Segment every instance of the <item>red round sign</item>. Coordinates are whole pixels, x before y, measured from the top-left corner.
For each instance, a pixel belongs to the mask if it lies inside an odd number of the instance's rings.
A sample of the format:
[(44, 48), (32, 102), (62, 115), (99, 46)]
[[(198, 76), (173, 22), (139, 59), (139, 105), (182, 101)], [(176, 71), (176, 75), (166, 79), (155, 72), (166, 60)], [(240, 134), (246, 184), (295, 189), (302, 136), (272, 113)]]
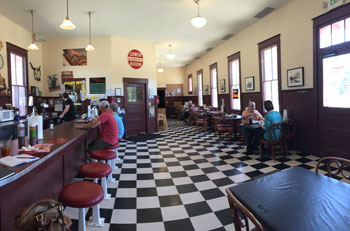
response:
[(131, 50), (128, 54), (128, 62), (131, 67), (135, 69), (140, 69), (143, 64), (143, 56), (141, 52), (135, 49)]

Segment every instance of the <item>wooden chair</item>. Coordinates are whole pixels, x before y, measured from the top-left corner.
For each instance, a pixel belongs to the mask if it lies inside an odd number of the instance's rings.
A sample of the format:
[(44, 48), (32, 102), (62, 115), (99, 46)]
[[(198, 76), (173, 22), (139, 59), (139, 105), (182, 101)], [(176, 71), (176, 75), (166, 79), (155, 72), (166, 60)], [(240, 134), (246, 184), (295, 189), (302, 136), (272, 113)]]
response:
[(197, 111), (199, 112), (195, 113), (195, 119), (196, 127), (198, 128), (199, 126), (203, 126), (203, 129), (204, 131), (207, 130), (208, 118), (208, 116), (204, 113), (202, 112), (204, 111)]
[[(230, 207), (230, 210), (232, 214), (233, 221), (235, 228), (236, 231), (241, 231), (242, 229), (244, 226), (246, 231), (263, 231), (263, 227), (251, 212), (237, 200), (231, 192), (229, 188), (226, 189), (226, 190)], [(248, 217), (250, 220), (255, 226), (252, 230), (250, 230), (249, 226)], [(244, 224), (243, 222), (244, 219)]]
[[(324, 161), (328, 161), (327, 164), (327, 175), (330, 177), (335, 176), (340, 174), (342, 177), (350, 181), (350, 174), (348, 175), (344, 174), (346, 170), (349, 174), (350, 172), (350, 160), (348, 159), (337, 157), (322, 157), (318, 162), (316, 166), (316, 172), (317, 174), (321, 163)], [(335, 168), (336, 168), (333, 172), (331, 169), (332, 167)], [(333, 162), (334, 164), (335, 162), (336, 166), (331, 166)]]
[(221, 141), (221, 135), (227, 133), (229, 137), (232, 136), (233, 129), (233, 125), (232, 124), (233, 120), (225, 120), (225, 118), (223, 117), (218, 117), (216, 123), (216, 130), (219, 135), (219, 141)]
[(188, 124), (192, 126), (193, 125), (195, 124), (195, 114), (192, 109), (193, 108), (189, 108), (189, 111)]
[[(268, 135), (269, 133), (270, 140), (260, 139), (259, 151), (262, 159), (262, 145), (266, 145), (270, 147), (271, 151), (274, 161), (276, 161), (275, 158), (275, 146), (279, 145), (282, 147), (283, 147), (285, 154), (286, 152), (286, 151), (283, 138), (283, 133), (282, 126), (283, 122), (278, 122), (280, 123), (275, 123), (271, 124), (268, 130)], [(280, 130), (279, 135), (277, 134), (276, 130)]]
[(298, 153), (297, 149), (295, 136), (296, 130), (296, 121), (294, 120), (288, 120), (282, 122), (283, 138), (286, 152), (288, 149), (288, 144), (291, 143), (293, 144), (293, 147), (296, 152), (296, 154)]

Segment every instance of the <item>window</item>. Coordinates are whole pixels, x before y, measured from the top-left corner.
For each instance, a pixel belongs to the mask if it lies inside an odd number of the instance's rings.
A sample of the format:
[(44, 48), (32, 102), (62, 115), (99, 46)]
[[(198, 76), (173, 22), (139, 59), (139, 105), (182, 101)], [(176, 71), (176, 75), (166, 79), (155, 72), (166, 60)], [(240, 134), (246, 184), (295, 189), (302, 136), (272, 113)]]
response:
[(189, 76), (188, 74), (188, 94), (192, 94), (193, 90), (193, 86), (192, 75), (191, 73)]
[(13, 107), (18, 108), (20, 116), (25, 116), (27, 113), (27, 95), (28, 87), (27, 64), (27, 51), (23, 49), (13, 45), (7, 42), (7, 55), (9, 62), (9, 85), (11, 89), (12, 97), (12, 103)]
[(345, 19), (344, 19), (325, 26), (319, 29), (319, 33), (320, 39), (319, 44), (320, 48), (324, 48), (339, 44), (350, 41), (350, 17)]
[(211, 106), (215, 108), (218, 108), (218, 91), (217, 87), (218, 83), (217, 70), (217, 63), (210, 65), (210, 74), (211, 92)]
[(274, 106), (274, 110), (280, 111), (280, 88), (280, 59), (279, 61), (280, 53), (280, 35), (274, 37), (259, 44), (260, 59), (260, 63), (261, 79), (262, 87), (263, 101), (267, 100), (271, 100)]
[(228, 57), (228, 67), (229, 75), (230, 93), (231, 109), (240, 111), (241, 109), (240, 90), (240, 54), (239, 52), (235, 54)]
[(198, 104), (199, 106), (203, 106), (203, 70), (199, 70), (198, 72), (197, 70), (197, 81), (198, 87), (197, 85), (198, 93)]

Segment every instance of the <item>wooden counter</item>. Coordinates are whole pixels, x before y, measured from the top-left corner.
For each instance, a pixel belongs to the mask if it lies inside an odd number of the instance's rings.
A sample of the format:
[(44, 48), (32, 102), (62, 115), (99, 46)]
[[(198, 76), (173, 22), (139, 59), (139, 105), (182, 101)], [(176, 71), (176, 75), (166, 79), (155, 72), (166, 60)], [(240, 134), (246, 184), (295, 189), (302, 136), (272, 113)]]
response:
[[(27, 164), (8, 169), (16, 172), (16, 174), (10, 177), (0, 181), (0, 230), (7, 231), (13, 230), (16, 215), (22, 212), (22, 210), (38, 200), (51, 198), (52, 199), (58, 200), (58, 195), (63, 186), (69, 183), (76, 176), (78, 169), (85, 161), (85, 152), (87, 145), (97, 138), (99, 132), (98, 128), (88, 130), (74, 129), (74, 121), (55, 126), (55, 130), (44, 129), (44, 138), (43, 143), (58, 138), (66, 138), (70, 140), (63, 144), (54, 144), (51, 148), (51, 153), (38, 155), (40, 160)], [(1, 165), (2, 169), (7, 167)]]

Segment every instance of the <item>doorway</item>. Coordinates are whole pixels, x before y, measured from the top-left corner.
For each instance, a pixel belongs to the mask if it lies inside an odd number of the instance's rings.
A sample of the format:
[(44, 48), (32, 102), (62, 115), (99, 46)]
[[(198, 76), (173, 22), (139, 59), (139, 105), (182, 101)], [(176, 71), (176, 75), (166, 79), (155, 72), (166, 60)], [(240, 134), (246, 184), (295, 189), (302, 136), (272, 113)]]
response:
[(157, 88), (157, 94), (159, 98), (159, 101), (158, 108), (165, 108), (165, 100), (166, 88)]
[(124, 100), (126, 120), (126, 130), (128, 135), (136, 135), (141, 133), (145, 133), (147, 130), (147, 107), (146, 103), (147, 101), (148, 83), (148, 79), (128, 78), (123, 78), (124, 88)]

